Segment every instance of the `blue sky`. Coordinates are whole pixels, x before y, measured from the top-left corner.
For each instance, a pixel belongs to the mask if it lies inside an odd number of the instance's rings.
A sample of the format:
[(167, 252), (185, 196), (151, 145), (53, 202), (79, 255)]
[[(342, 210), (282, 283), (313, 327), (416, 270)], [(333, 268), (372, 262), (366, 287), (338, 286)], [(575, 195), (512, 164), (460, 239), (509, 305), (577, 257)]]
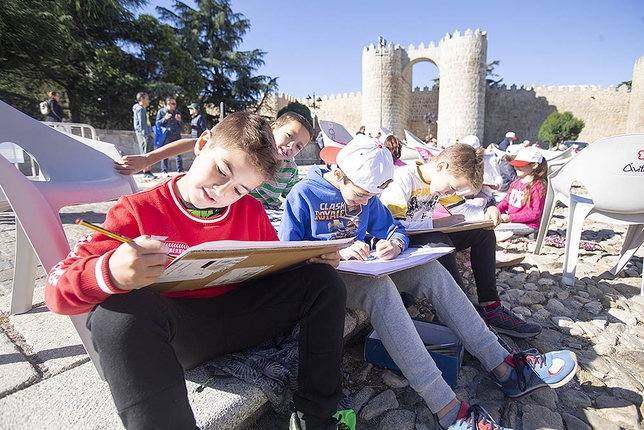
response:
[[(338, 0), (311, 1), (301, 0), (275, 0), (268, 2), (253, 0), (231, 0), (232, 9), (250, 20), (251, 28), (244, 38), (241, 50), (260, 49), (266, 52), (260, 74), (278, 77), (279, 91), (300, 98), (313, 93), (317, 96), (361, 91), (362, 81), (361, 61), (363, 47), (377, 43), (379, 36), (402, 46), (436, 43), (447, 33), (479, 28), (488, 34), (488, 63), (499, 59), (500, 63), (494, 70), (506, 85), (616, 85), (631, 78), (635, 61), (644, 55), (644, 0), (612, 0), (467, 1), (403, 0), (392, 1)], [(439, 71), (431, 63), (420, 63), (413, 67), (413, 86), (430, 86)], [(154, 5), (170, 6), (172, 0), (157, 0), (140, 12), (155, 14)], [(185, 0), (186, 5), (194, 5), (193, 0)]]

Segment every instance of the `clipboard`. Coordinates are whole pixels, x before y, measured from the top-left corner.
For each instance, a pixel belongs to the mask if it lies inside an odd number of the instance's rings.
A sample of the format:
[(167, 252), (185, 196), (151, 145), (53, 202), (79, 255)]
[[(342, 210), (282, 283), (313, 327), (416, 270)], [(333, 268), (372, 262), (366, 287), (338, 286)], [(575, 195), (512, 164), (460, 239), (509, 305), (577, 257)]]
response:
[(171, 292), (191, 290), (236, 284), (256, 279), (281, 271), (290, 269), (303, 264), (310, 258), (338, 251), (351, 245), (355, 238), (347, 238), (327, 241), (295, 241), (291, 242), (271, 241), (238, 241), (228, 240), (208, 242), (191, 247), (173, 260), (165, 269), (162, 275), (151, 287), (160, 292)]
[(494, 222), (488, 219), (487, 220), (467, 221), (462, 222), (451, 226), (439, 228), (426, 229), (422, 230), (405, 230), (405, 234), (409, 236), (433, 232), (438, 232), (449, 233), (470, 230), (482, 228), (490, 228), (494, 227)]

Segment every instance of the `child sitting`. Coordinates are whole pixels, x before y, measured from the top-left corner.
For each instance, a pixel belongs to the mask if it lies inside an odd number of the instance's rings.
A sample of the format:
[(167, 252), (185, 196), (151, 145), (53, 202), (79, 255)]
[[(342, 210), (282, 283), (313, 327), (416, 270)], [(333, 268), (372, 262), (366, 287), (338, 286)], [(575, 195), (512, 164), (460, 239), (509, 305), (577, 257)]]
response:
[[(443, 202), (443, 197), (456, 196), (463, 203), (457, 207), (465, 206), (468, 201), (460, 199), (459, 195), (475, 194), (481, 186), (483, 175), (483, 148), (477, 149), (464, 143), (448, 147), (425, 164), (401, 167), (395, 170), (393, 182), (382, 192), (380, 199), (407, 229), (424, 230), (439, 226), (451, 217), (433, 220), (432, 216), (437, 202)], [(539, 324), (526, 321), (511, 310), (502, 306), (496, 286), (495, 262), (496, 240), (493, 230), (479, 229), (473, 229), (449, 233), (429, 232), (410, 236), (411, 246), (422, 246), (426, 245), (455, 247), (457, 251), (469, 249), (472, 269), (477, 289), (479, 304), (477, 309), (486, 323), (502, 333), (516, 338), (526, 338), (538, 335), (542, 329)], [(437, 259), (449, 272), (460, 287), (465, 287), (457, 265), (454, 253), (449, 253)], [(471, 205), (488, 218), (498, 221), (498, 210), (492, 205), (481, 207)]]
[(128, 243), (122, 243), (100, 233), (94, 233), (80, 240), (70, 254), (50, 271), (46, 282), (45, 303), (55, 313), (71, 315), (89, 312), (87, 324), (121, 420), (127, 429), (195, 429), (196, 422), (188, 400), (184, 372), (214, 357), (247, 348), (266, 341), (299, 325), (299, 381), (293, 404), (309, 429), (336, 429), (335, 413), (341, 394), (341, 362), (345, 308), (345, 288), (335, 269), (340, 261), (337, 252), (308, 260), (312, 264), (242, 284), (216, 286), (190, 291), (160, 293), (148, 287), (163, 273), (169, 255), (177, 255), (186, 248), (207, 241), (220, 240), (273, 241), (277, 236), (259, 202), (246, 194), (273, 175), (278, 163), (275, 141), (269, 124), (257, 115), (241, 112), (229, 116), (197, 139), (195, 149), (196, 157), (188, 173), (180, 175), (149, 190), (120, 198), (107, 214), (103, 227), (134, 240)]
[(501, 214), (502, 224), (496, 227), (496, 231), (511, 230), (515, 235), (522, 236), (530, 235), (538, 231), (544, 207), (548, 180), (547, 175), (548, 169), (547, 162), (538, 147), (526, 147), (521, 149), (509, 164), (515, 168), (518, 178), (510, 186), (504, 198), (497, 206)]
[[(478, 358), (499, 388), (511, 398), (521, 398), (541, 388), (562, 386), (574, 376), (577, 366), (575, 353), (568, 351), (559, 351), (541, 354), (534, 350), (510, 353), (499, 343), (497, 336), (490, 331), (449, 273), (435, 261), (377, 278), (341, 273), (347, 288), (347, 306), (368, 312), (373, 326), (394, 361), (437, 418), (442, 429), (503, 429), (492, 422), (483, 409), (458, 401), (455, 394), (445, 381), (418, 334), (400, 296), (401, 291), (426, 298), (432, 303), (437, 313), (463, 343), (468, 351)], [(325, 162), (338, 165), (332, 171), (314, 166), (303, 180), (295, 186), (285, 200), (285, 214), (278, 233), (281, 240), (324, 240), (343, 237), (356, 237), (354, 245), (339, 252), (342, 258), (364, 260), (370, 257), (370, 247), (363, 241), (368, 233), (378, 238), (391, 238), (378, 241), (375, 247), (377, 257), (388, 261), (399, 255), (409, 245), (403, 229), (376, 196), (390, 184), (394, 176), (393, 159), (387, 148), (367, 136), (357, 136), (343, 148), (325, 148), (321, 155)], [(455, 184), (441, 169), (432, 183), (432, 187), (440, 187), (440, 192), (462, 190), (464, 181)]]

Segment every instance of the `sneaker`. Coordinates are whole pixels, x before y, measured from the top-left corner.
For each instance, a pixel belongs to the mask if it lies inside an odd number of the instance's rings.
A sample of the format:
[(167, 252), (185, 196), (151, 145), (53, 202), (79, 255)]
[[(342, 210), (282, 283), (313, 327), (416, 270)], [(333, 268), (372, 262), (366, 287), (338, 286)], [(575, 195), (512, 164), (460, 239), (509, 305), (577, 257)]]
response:
[(338, 423), (337, 419), (334, 419), (328, 423), (320, 426), (312, 427), (307, 426), (306, 421), (303, 417), (303, 412), (293, 411), (289, 423), (289, 430), (355, 430), (355, 427), (353, 428), (343, 423)]
[(154, 180), (158, 179), (157, 176), (156, 176), (150, 172), (147, 172), (143, 174), (143, 178), (145, 179)]
[(178, 169), (177, 174), (181, 174), (185, 173), (185, 170), (181, 169), (183, 170), (179, 170)]
[[(502, 427), (495, 422), (484, 408), (478, 405), (474, 405), (468, 406), (466, 402), (461, 402), (461, 407), (458, 414), (457, 419), (447, 430), (511, 430), (513, 429)], [(439, 424), (439, 428), (444, 429)]]
[(487, 312), (482, 306), (476, 306), (479, 313), (487, 325), (492, 327), (500, 333), (516, 338), (528, 338), (536, 336), (541, 332), (542, 328), (539, 324), (526, 321), (516, 314), (502, 305), (500, 305), (493, 309)]
[(556, 351), (540, 354), (535, 348), (511, 354), (506, 358), (506, 362), (513, 367), (510, 378), (506, 381), (502, 382), (491, 373), (492, 379), (507, 396), (513, 399), (518, 399), (526, 396), (540, 389), (548, 387), (557, 388), (567, 384), (574, 376), (578, 367), (576, 353), (566, 350)]

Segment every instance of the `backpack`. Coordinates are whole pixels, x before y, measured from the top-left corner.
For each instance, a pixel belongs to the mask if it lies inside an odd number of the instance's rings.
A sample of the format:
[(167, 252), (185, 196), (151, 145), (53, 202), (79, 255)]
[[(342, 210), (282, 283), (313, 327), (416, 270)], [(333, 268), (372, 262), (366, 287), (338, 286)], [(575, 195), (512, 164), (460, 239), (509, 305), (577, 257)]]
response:
[(49, 106), (47, 101), (43, 101), (39, 103), (39, 106), (41, 114), (46, 115), (48, 115), (50, 112)]

